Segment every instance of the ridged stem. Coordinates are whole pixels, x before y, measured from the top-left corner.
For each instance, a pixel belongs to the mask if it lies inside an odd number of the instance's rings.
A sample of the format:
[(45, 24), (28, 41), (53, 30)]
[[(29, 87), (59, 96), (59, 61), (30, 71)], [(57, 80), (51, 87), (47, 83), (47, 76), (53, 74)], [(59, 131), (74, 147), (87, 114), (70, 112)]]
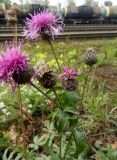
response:
[(51, 98), (39, 88), (33, 83), (31, 81), (30, 84), (32, 86), (43, 95), (50, 100), (53, 101), (53, 99)]
[(59, 149), (60, 155), (60, 160), (62, 160), (62, 134), (60, 137), (60, 145)]
[(25, 135), (25, 129), (23, 115), (23, 109), (22, 98), (21, 94), (20, 85), (18, 85), (19, 97), (20, 113), (21, 119), (21, 127), (22, 137), (24, 145), (24, 151), (25, 155), (24, 155), (26, 160), (28, 160), (27, 157), (27, 146), (26, 148), (27, 145)]
[(89, 75), (90, 72), (92, 68), (92, 66), (89, 66), (89, 67), (85, 80), (83, 90), (81, 100), (79, 109), (80, 108), (81, 110), (83, 102), (83, 101), (85, 94), (85, 92), (86, 88)]
[[(77, 148), (77, 140), (75, 136), (73, 131), (71, 131), (71, 133), (74, 139), (76, 146), (76, 150)], [(78, 160), (79, 155), (78, 153), (77, 158)]]
[(52, 89), (52, 90), (55, 96), (60, 107), (61, 107), (61, 103), (57, 94), (53, 86)]
[(63, 160), (66, 158), (66, 155), (69, 149), (70, 144), (72, 139), (72, 132), (69, 137), (69, 138), (66, 149), (64, 155)]
[(50, 45), (54, 55), (56, 62), (58, 66), (59, 72), (61, 72), (61, 69), (59, 64), (58, 59), (56, 55), (55, 51), (51, 42), (49, 38), (48, 41)]

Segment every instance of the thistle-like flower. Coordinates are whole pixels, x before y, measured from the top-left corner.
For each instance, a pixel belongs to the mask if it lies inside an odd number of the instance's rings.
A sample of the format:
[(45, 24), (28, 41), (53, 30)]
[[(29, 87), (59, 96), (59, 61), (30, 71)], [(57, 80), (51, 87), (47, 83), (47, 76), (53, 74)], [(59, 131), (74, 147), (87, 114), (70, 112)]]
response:
[(46, 38), (47, 36), (47, 38), (51, 37), (53, 38), (58, 35), (59, 35), (62, 30), (63, 30), (62, 25), (63, 27), (63, 22), (55, 13), (45, 10), (44, 10), (39, 13), (34, 13), (34, 15), (30, 14), (30, 17), (32, 18), (27, 18), (26, 25), (26, 29), (24, 31), (24, 36), (26, 36), (26, 37), (31, 39), (35, 39), (39, 36), (40, 36), (41, 34), (42, 38)]
[(62, 80), (62, 85), (63, 89), (65, 89), (71, 91), (76, 90), (77, 86), (77, 79), (76, 78), (79, 74), (80, 76), (80, 73), (70, 68), (64, 67), (64, 70), (62, 74), (60, 74), (60, 76)]
[(30, 67), (29, 63), (29, 59), (27, 59), (25, 55), (21, 50), (22, 45), (20, 44), (19, 43), (18, 47), (15, 47), (11, 45), (7, 45), (7, 49), (6, 50), (0, 57), (0, 81), (5, 81), (3, 82), (9, 83), (13, 85), (14, 84), (15, 86), (19, 84), (24, 84), (30, 82), (31, 78), (32, 78), (34, 70)]
[(46, 63), (42, 61), (39, 63), (38, 64), (35, 70), (36, 70), (36, 71), (35, 75), (36, 73), (36, 78), (40, 83), (43, 87), (48, 88), (52, 88), (56, 83), (56, 76), (53, 70), (49, 68), (47, 64), (44, 64)]
[(91, 47), (92, 48), (87, 48), (85, 55), (85, 62), (86, 64), (91, 66), (97, 63), (96, 50), (95, 49)]

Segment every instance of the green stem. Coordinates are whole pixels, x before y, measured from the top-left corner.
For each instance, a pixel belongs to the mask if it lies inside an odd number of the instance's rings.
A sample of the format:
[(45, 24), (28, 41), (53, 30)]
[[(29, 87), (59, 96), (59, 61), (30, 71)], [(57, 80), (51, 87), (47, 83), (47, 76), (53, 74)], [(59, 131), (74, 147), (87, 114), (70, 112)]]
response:
[(56, 62), (58, 66), (59, 71), (61, 72), (61, 69), (59, 64), (58, 59), (55, 52), (52, 44), (50, 40), (48, 38), (48, 41), (50, 45), (54, 55)]
[(59, 147), (60, 153), (60, 159), (62, 160), (62, 134), (60, 137), (60, 149)]
[(52, 90), (57, 100), (60, 107), (61, 107), (61, 103), (57, 94), (53, 86), (52, 89)]
[(79, 108), (81, 109), (82, 107), (82, 105), (85, 93), (87, 83), (90, 71), (91, 71), (92, 67), (93, 66), (90, 66), (88, 72), (87, 71), (87, 76), (86, 76), (84, 84), (83, 91), (81, 99), (80, 106)]
[(72, 134), (71, 132), (68, 142), (64, 155), (63, 159), (67, 158), (66, 157), (66, 155), (69, 149), (70, 143), (71, 145), (72, 138)]
[[(71, 135), (72, 133), (76, 146), (76, 150), (77, 148), (77, 140), (73, 131), (71, 131)], [(79, 155), (78, 153), (77, 158), (78, 160)]]
[(30, 83), (31, 87), (32, 86), (41, 93), (47, 98), (52, 101), (54, 100), (51, 98), (39, 88), (34, 84), (31, 82)]
[(23, 109), (22, 98), (21, 93), (20, 86), (18, 86), (19, 96), (20, 109), (21, 123), (21, 127), (22, 137), (24, 145), (24, 152), (25, 156), (24, 154), (26, 160), (28, 160), (27, 157), (27, 147), (25, 146), (27, 146), (26, 142), (27, 144), (25, 137), (25, 129), (23, 115)]

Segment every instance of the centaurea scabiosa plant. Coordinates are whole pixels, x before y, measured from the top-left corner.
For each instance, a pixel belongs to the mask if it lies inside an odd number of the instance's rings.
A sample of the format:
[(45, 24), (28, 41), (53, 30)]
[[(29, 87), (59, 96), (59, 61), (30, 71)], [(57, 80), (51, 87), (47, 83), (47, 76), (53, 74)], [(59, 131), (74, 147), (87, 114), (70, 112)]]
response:
[(77, 81), (76, 77), (81, 74), (79, 73), (81, 72), (78, 72), (71, 68), (64, 67), (63, 71), (60, 75), (60, 77), (62, 80), (62, 85), (63, 89), (65, 89), (71, 91), (76, 90), (77, 86)]
[(39, 12), (32, 14), (34, 15), (30, 14), (30, 18), (27, 18), (26, 25), (26, 29), (24, 31), (24, 36), (26, 36), (26, 38), (33, 39), (33, 40), (38, 38), (40, 36), (43, 38), (41, 39), (47, 40), (49, 43), (53, 52), (55, 59), (59, 69), (60, 71), (60, 66), (56, 55), (54, 49), (50, 40), (50, 38), (55, 39), (53, 38), (59, 35), (62, 30), (63, 32), (63, 21), (56, 15), (57, 14), (47, 10), (44, 10)]

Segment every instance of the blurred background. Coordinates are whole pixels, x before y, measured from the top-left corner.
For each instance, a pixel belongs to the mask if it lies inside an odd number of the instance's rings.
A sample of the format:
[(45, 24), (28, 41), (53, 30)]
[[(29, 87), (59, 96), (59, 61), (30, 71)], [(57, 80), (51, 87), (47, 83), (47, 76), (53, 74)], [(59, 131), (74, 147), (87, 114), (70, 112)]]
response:
[(117, 23), (117, 1), (115, 0), (0, 0), (0, 24), (5, 23), (11, 18), (12, 19), (16, 16), (18, 20), (18, 23), (24, 23), (26, 17), (29, 17), (29, 13), (34, 14), (32, 13), (41, 11), (46, 8), (47, 9), (53, 11), (55, 11), (63, 20), (65, 24), (74, 24), (79, 23), (77, 24), (84, 23), (82, 24), (87, 23), (102, 23)]
[[(19, 4), (28, 3), (38, 3), (36, 4), (40, 3), (43, 4), (48, 2), (50, 5), (57, 5), (58, 3), (62, 3), (60, 4), (65, 5), (72, 2), (73, 3), (77, 5), (83, 5), (88, 3), (89, 4), (90, 3), (91, 5), (92, 2), (97, 3), (101, 6), (102, 4), (103, 6), (106, 0), (11, 0), (12, 3), (15, 2)], [(112, 0), (110, 1), (114, 4), (112, 5), (117, 5), (117, 0)], [(11, 1), (9, 0), (2, 0), (5, 1)]]

